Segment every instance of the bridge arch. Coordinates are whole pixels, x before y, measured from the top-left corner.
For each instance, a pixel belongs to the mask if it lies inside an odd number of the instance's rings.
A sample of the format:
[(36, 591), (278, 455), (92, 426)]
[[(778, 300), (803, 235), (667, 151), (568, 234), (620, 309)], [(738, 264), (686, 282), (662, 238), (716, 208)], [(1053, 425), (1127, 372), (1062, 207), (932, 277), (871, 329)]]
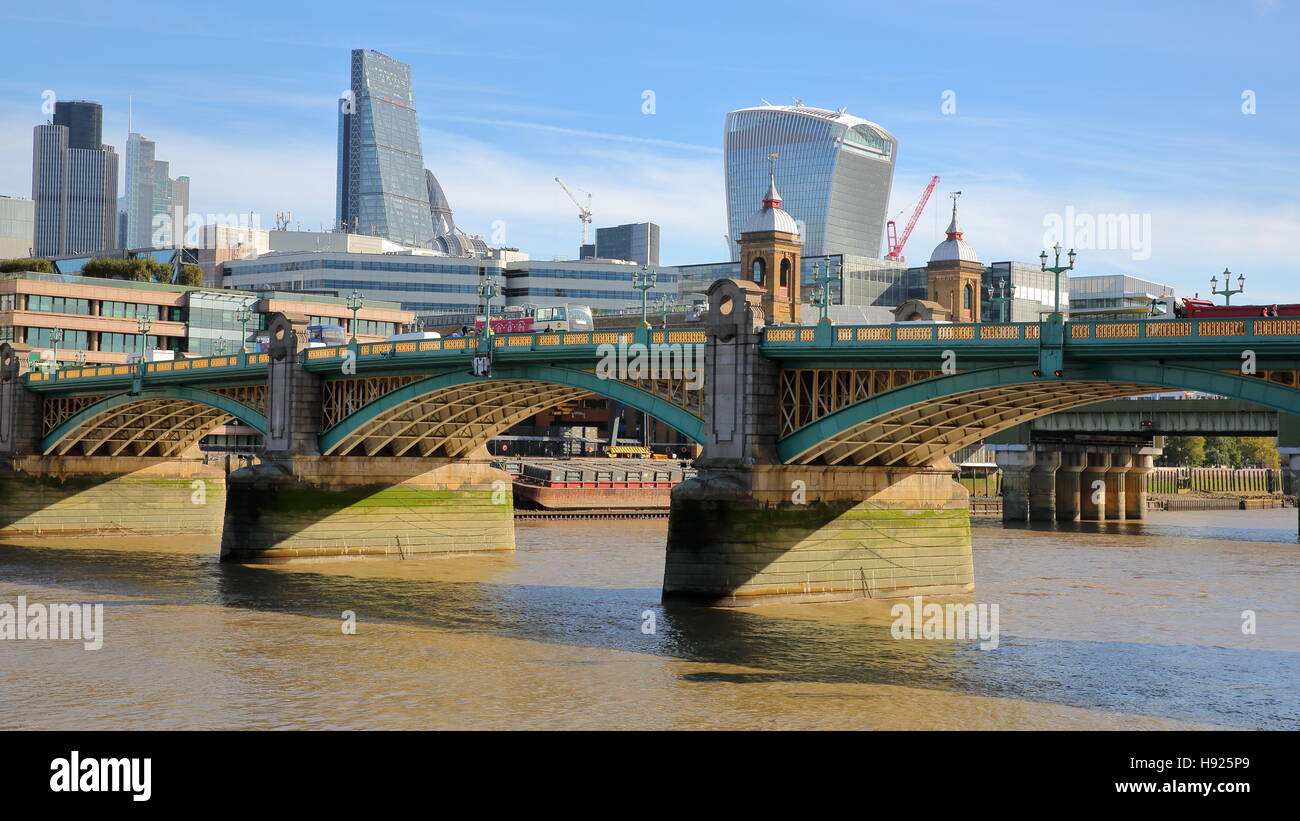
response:
[(319, 444), (322, 455), (406, 455), (462, 457), (514, 425), (557, 404), (594, 393), (647, 413), (697, 443), (704, 439), (702, 419), (667, 400), (632, 385), (571, 368), (532, 364), (496, 367), (491, 378), (476, 377), (461, 369), (428, 377), (396, 389), (372, 401), (322, 433)]
[(1030, 364), (967, 371), (921, 381), (877, 395), (832, 412), (780, 439), (776, 448), (782, 462), (796, 464), (842, 464), (910, 467), (925, 465), (999, 431), (1059, 411), (1110, 399), (1171, 389), (1194, 390), (1236, 398), (1300, 416), (1300, 391), (1259, 379), (1217, 371), (1162, 364), (1097, 364), (1070, 366), (1066, 378), (1032, 377)]
[(206, 434), (233, 416), (265, 435), (266, 420), (263, 414), (229, 397), (201, 389), (179, 386), (148, 387), (138, 394), (121, 393), (104, 398), (75, 413), (44, 436), (41, 443), (42, 452), (48, 455), (121, 456), (157, 456), (175, 458), (197, 443)]

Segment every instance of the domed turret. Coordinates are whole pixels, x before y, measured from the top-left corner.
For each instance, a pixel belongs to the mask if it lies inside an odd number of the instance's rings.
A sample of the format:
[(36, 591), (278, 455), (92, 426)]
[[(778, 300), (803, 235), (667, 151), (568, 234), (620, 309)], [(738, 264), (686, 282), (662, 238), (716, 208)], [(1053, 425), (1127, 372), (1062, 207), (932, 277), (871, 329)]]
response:
[(776, 187), (773, 169), (770, 176), (769, 188), (763, 201), (763, 206), (750, 217), (743, 227), (742, 233), (766, 231), (781, 231), (799, 236), (799, 226), (795, 219), (780, 207), (781, 199)]
[(962, 239), (963, 234), (958, 223), (956, 198), (954, 196), (952, 218), (947, 230), (947, 238), (936, 246), (930, 258), (930, 262), (964, 261), (974, 263), (979, 263), (978, 256), (972, 247)]

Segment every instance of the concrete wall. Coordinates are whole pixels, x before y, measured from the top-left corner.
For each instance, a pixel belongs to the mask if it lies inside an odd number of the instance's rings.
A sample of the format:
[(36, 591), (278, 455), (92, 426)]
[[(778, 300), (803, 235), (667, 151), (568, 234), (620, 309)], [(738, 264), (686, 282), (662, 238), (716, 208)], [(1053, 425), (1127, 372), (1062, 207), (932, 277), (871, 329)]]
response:
[(222, 559), (256, 563), (330, 557), (408, 557), (469, 554), (515, 550), (510, 475), (481, 462), (374, 458), (295, 459), (295, 477), (269, 463), (233, 472), (229, 478), (229, 494), (222, 545)]
[[(93, 534), (162, 535), (169, 534), (218, 535), (221, 531), (226, 498), (224, 473), (215, 467), (204, 465), (201, 460), (100, 459), (75, 457), (50, 458), (24, 457), (16, 460), (14, 471), (0, 474), (0, 536), (13, 534), (36, 535), (82, 535)], [(113, 473), (103, 472), (109, 461), (113, 466)]]

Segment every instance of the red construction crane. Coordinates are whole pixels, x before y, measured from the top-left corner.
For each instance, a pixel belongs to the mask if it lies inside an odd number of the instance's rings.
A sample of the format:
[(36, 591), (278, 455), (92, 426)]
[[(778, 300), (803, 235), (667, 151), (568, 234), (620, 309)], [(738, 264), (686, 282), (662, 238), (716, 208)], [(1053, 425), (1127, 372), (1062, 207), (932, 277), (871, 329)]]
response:
[(889, 248), (886, 258), (893, 260), (902, 260), (902, 252), (915, 225), (939, 179), (936, 174), (931, 180), (921, 196), (900, 240), (896, 236), (896, 223), (890, 219), (887, 224), (887, 241)]

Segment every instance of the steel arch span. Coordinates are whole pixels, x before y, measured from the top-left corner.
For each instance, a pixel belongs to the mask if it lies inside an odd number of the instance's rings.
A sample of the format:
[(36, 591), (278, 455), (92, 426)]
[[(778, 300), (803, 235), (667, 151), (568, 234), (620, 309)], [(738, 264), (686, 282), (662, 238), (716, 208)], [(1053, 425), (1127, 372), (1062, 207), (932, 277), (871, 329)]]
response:
[(791, 464), (866, 465), (909, 467), (922, 466), (1015, 425), (1057, 412), (1109, 399), (1171, 389), (1194, 390), (1243, 400), (1300, 416), (1300, 391), (1258, 379), (1224, 372), (1171, 365), (1123, 363), (1070, 366), (1065, 378), (1033, 377), (1029, 364), (968, 371), (924, 380), (877, 395), (832, 412), (778, 440), (777, 448), (780, 461)]
[(601, 378), (587, 371), (546, 365), (498, 366), (490, 378), (476, 377), (460, 369), (424, 378), (396, 389), (363, 406), (322, 433), (319, 446), (323, 456), (365, 455), (462, 457), (519, 422), (563, 402), (594, 394), (609, 398), (646, 413), (698, 443), (704, 441), (703, 420), (671, 402), (627, 383)]
[(178, 386), (146, 388), (136, 395), (125, 393), (109, 396), (90, 405), (68, 418), (44, 436), (41, 443), (42, 452), (47, 455), (119, 456), (148, 456), (177, 457), (196, 443), (210, 431), (233, 417), (265, 435), (266, 420), (263, 414), (229, 397), (201, 389)]

